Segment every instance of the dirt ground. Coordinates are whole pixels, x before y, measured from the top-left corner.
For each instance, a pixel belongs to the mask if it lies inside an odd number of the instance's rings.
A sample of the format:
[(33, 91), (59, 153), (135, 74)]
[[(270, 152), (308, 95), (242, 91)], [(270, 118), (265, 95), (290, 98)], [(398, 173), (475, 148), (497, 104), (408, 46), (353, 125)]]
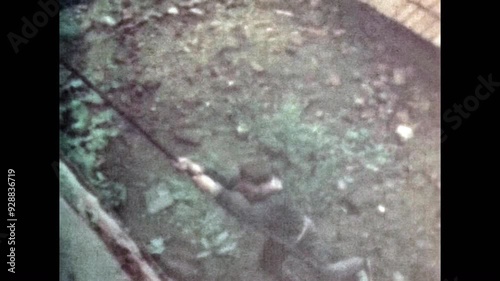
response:
[[(339, 135), (354, 127), (368, 128), (376, 142), (383, 144), (393, 154), (394, 166), (373, 173), (360, 171), (354, 175), (354, 187), (324, 186), (339, 189), (328, 214), (313, 218), (325, 240), (338, 246), (346, 256), (362, 256), (372, 259), (375, 280), (440, 280), (440, 50), (357, 1), (229, 1), (107, 1), (97, 0), (91, 3), (66, 8), (82, 27), (82, 34), (65, 45), (62, 56), (86, 74), (150, 134), (175, 153), (201, 159), (214, 154), (231, 174), (239, 159), (256, 156), (256, 148), (238, 134), (238, 124), (232, 116), (245, 113), (245, 108), (252, 104), (261, 104), (265, 113), (273, 113), (282, 104), (291, 99), (304, 106), (303, 122), (320, 124)], [(226, 229), (238, 238), (238, 254), (199, 258), (194, 236), (185, 235), (169, 209), (153, 215), (148, 214), (144, 194), (151, 187), (169, 178), (174, 172), (166, 159), (139, 134), (124, 123), (119, 123), (121, 132), (103, 152), (104, 161), (102, 173), (127, 187), (127, 200), (117, 212), (132, 237), (145, 247), (156, 237), (165, 237), (166, 250), (157, 257), (164, 269), (179, 280), (273, 280), (258, 269), (258, 256), (264, 237), (258, 233), (252, 234), (210, 201), (203, 207), (218, 215)], [(400, 124), (412, 129), (413, 136), (405, 139), (396, 133)]]

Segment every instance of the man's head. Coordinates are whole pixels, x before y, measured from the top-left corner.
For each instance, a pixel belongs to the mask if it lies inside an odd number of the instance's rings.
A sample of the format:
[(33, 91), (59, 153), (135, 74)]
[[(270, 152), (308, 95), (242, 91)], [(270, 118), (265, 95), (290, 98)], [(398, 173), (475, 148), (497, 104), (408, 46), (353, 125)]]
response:
[(239, 182), (236, 187), (236, 190), (242, 193), (249, 201), (253, 202), (265, 199), (265, 198), (282, 190), (283, 188), (281, 180), (276, 175), (272, 166), (267, 162), (259, 162), (250, 162), (245, 164), (240, 167), (240, 171)]

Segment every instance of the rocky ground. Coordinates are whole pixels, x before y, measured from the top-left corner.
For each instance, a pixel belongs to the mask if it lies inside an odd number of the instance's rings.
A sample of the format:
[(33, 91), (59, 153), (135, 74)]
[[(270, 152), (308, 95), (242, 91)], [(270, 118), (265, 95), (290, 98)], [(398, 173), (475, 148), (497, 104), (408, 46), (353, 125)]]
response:
[[(303, 210), (312, 214), (325, 240), (339, 247), (346, 256), (366, 256), (373, 261), (375, 280), (438, 280), (440, 268), (440, 123), (440, 58), (438, 49), (364, 5), (353, 1), (264, 1), (227, 0), (223, 1), (144, 1), (138, 2), (97, 0), (92, 3), (69, 6), (62, 12), (61, 49), (62, 58), (78, 68), (161, 144), (179, 155), (185, 155), (224, 170), (227, 175), (232, 175), (239, 160), (271, 153), (260, 149), (252, 122), (262, 117), (279, 114), (286, 103), (301, 105), (300, 123), (316, 125), (342, 139), (354, 128), (369, 132), (371, 144), (381, 146), (388, 156), (384, 165), (370, 165), (360, 156), (332, 174), (332, 179), (323, 187), (336, 195), (324, 202), (320, 212), (314, 204), (304, 203)], [(100, 153), (102, 175), (126, 187), (127, 199), (115, 209), (132, 236), (154, 255), (167, 272), (182, 280), (272, 280), (257, 269), (257, 260), (264, 237), (247, 231), (215, 205), (201, 196), (184, 177), (175, 174), (164, 157), (140, 134), (122, 121), (116, 121), (120, 133)], [(163, 198), (159, 204), (154, 198)]]

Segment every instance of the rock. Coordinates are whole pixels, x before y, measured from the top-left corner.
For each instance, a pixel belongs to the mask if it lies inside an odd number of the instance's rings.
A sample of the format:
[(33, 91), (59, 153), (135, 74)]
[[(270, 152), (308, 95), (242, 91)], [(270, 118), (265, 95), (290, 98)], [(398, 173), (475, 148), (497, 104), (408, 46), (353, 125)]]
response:
[(155, 18), (158, 19), (160, 19), (163, 15), (159, 12), (155, 10), (149, 10), (151, 11), (147, 11), (143, 17), (143, 19), (147, 21)]
[(238, 125), (236, 129), (238, 137), (245, 139), (249, 135), (250, 131), (250, 127), (246, 124), (244, 123), (242, 123)]
[(316, 116), (314, 117), (320, 118), (324, 117), (325, 113), (324, 115), (324, 111), (320, 110), (319, 110), (317, 111), (316, 111), (314, 115)]
[(389, 94), (386, 92), (380, 92), (376, 97), (379, 102), (383, 103), (387, 102), (389, 98)]
[(284, 10), (275, 10), (274, 12), (278, 15), (282, 15), (290, 17), (292, 17), (295, 15), (292, 12)]
[(320, 8), (320, 7), (322, 3), (322, 1), (320, 0), (310, 0), (310, 4), (311, 8)]
[(147, 210), (149, 214), (155, 214), (164, 209), (170, 206), (174, 203), (174, 199), (171, 193), (168, 188), (167, 183), (161, 182), (156, 186), (147, 191), (145, 195)]
[(397, 112), (395, 116), (399, 122), (406, 123), (410, 122), (410, 116), (408, 111), (406, 110), (401, 111)]
[(384, 212), (385, 214), (386, 210), (385, 206), (384, 206), (380, 204), (377, 206), (378, 211), (383, 214)]
[(404, 276), (398, 271), (397, 271), (393, 273), (393, 281), (404, 281), (406, 280)]
[(178, 15), (179, 13), (179, 11), (177, 7), (173, 6), (169, 8), (168, 7), (167, 13), (171, 15)]
[(265, 70), (264, 67), (263, 67), (258, 63), (254, 61), (251, 61), (250, 64), (251, 68), (255, 71), (259, 73), (263, 72)]
[(353, 70), (351, 74), (352, 74), (352, 77), (353, 81), (357, 82), (361, 82), (363, 80), (363, 76), (361, 72), (357, 70)]
[(402, 85), (406, 83), (406, 75), (405, 70), (401, 68), (396, 68), (398, 69), (394, 69), (393, 74), (393, 78), (392, 80), (393, 84), (398, 85)]
[(160, 237), (150, 240), (150, 242), (147, 246), (148, 252), (151, 254), (161, 254), (164, 252), (165, 248), (164, 243), (164, 239)]
[(179, 4), (179, 6), (184, 7), (194, 7), (196, 5), (200, 4), (204, 2), (203, 0), (193, 0), (189, 1), (181, 1)]
[(112, 17), (108, 15), (103, 17), (102, 17), (100, 21), (102, 23), (112, 27), (113, 25), (114, 27), (117, 23), (117, 21)]
[(363, 107), (365, 104), (366, 103), (364, 98), (358, 97), (356, 99), (355, 97), (354, 103), (356, 107)]
[(339, 37), (345, 34), (346, 32), (346, 30), (344, 29), (335, 29), (332, 31), (333, 37)]
[(200, 16), (204, 15), (205, 13), (204, 11), (198, 8), (192, 8), (188, 10), (190, 11), (189, 12), (195, 15)]
[(340, 76), (336, 73), (332, 73), (329, 78), (328, 77), (327, 83), (332, 86), (340, 86), (342, 83)]
[(337, 188), (340, 190), (345, 190), (347, 187), (347, 183), (343, 180), (339, 180), (337, 183)]
[(401, 140), (406, 141), (414, 137), (413, 129), (411, 127), (404, 125), (399, 125), (396, 130), (396, 133), (400, 136)]

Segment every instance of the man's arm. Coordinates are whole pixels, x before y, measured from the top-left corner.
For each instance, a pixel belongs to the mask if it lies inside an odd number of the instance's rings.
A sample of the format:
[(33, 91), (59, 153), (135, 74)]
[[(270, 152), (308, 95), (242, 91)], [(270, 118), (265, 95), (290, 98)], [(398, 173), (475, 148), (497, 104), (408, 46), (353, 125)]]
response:
[(274, 198), (253, 204), (239, 192), (230, 190), (226, 188), (207, 174), (205, 169), (200, 165), (187, 158), (182, 157), (173, 165), (180, 170), (187, 172), (191, 177), (198, 189), (214, 198), (217, 203), (225, 209), (229, 213), (235, 217), (241, 222), (253, 226), (269, 235), (274, 236), (278, 235), (280, 240), (291, 240), (300, 233), (302, 229), (304, 216), (288, 206), (284, 200), (278, 196), (272, 196)]
[(356, 257), (330, 264), (330, 255), (325, 244), (319, 242), (316, 231), (311, 226), (312, 222), (305, 216), (288, 205), (287, 201), (277, 196), (271, 196), (279, 200), (266, 200), (253, 204), (244, 197), (240, 192), (229, 190), (206, 174), (202, 167), (186, 158), (179, 158), (179, 162), (174, 164), (177, 168), (190, 174), (197, 187), (214, 198), (216, 202), (243, 223), (248, 224), (284, 245), (292, 254), (309, 262), (309, 264), (318, 269), (329, 277), (342, 278), (356, 275), (356, 280), (371, 281), (371, 273), (369, 262), (365, 259)]

